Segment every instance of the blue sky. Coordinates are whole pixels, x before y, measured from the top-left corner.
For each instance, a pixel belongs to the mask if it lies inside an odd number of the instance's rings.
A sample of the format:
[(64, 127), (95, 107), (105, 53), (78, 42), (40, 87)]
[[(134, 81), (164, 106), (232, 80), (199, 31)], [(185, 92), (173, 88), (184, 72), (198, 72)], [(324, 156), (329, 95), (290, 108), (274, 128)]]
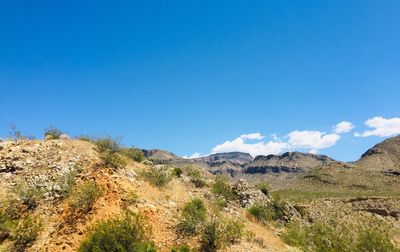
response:
[[(13, 123), (24, 133), (41, 137), (43, 129), (51, 125), (58, 127), (73, 136), (81, 134), (123, 136), (124, 144), (147, 148), (167, 149), (179, 155), (207, 154), (227, 141), (242, 140), (244, 144), (261, 144), (261, 150), (268, 142), (289, 144), (283, 150), (317, 151), (345, 161), (357, 159), (367, 148), (389, 136), (397, 134), (400, 111), (400, 1), (239, 1), (113, 1), (28, 1), (10, 1), (1, 3), (0, 14), (0, 136), (7, 136)], [(332, 127), (343, 121), (351, 122), (355, 127), (350, 132), (337, 134), (341, 137), (336, 140)], [(354, 137), (354, 133), (373, 129), (377, 131), (369, 136)], [(303, 132), (309, 132), (315, 141), (307, 145), (298, 138), (309, 136)], [(364, 123), (373, 117), (383, 117), (374, 121), (376, 128), (367, 127)], [(258, 136), (239, 138), (249, 133), (258, 133), (266, 137)], [(296, 144), (289, 134), (298, 131)], [(332, 146), (324, 147), (327, 141)], [(276, 134), (275, 141), (271, 134)]]

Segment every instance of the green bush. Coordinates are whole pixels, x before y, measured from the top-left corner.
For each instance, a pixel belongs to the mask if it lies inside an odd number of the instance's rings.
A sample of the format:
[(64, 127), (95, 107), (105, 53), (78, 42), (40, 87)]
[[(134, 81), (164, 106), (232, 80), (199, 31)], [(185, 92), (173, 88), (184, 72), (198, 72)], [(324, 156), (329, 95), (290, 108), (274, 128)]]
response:
[(181, 221), (179, 223), (177, 227), (180, 232), (190, 235), (194, 235), (198, 233), (199, 229), (204, 222), (207, 216), (207, 210), (205, 205), (202, 199), (198, 198), (195, 198), (188, 202), (187, 202), (183, 208), (181, 217)]
[(8, 198), (10, 199), (6, 199), (0, 203), (0, 219), (5, 220), (15, 220), (20, 218), (24, 211), (25, 210), (21, 203), (22, 202), (17, 199), (13, 198)]
[(155, 246), (150, 240), (151, 229), (144, 219), (140, 215), (136, 214), (125, 213), (125, 216), (114, 218), (104, 221), (99, 222), (85, 240), (81, 244), (78, 251), (80, 252), (107, 251), (130, 252), (155, 252), (156, 250)]
[(177, 177), (180, 178), (183, 173), (183, 172), (182, 168), (178, 167), (174, 167), (172, 171), (172, 174)]
[(362, 231), (358, 238), (356, 247), (357, 251), (371, 251), (378, 252), (395, 251), (399, 252), (400, 248), (396, 248), (393, 244), (389, 238), (387, 234), (384, 234), (376, 230), (371, 229)]
[(248, 214), (250, 215), (260, 222), (265, 223), (268, 221), (272, 220), (272, 214), (270, 210), (265, 204), (258, 202), (257, 202), (249, 208), (247, 210)]
[(122, 168), (126, 165), (126, 161), (117, 153), (110, 151), (105, 151), (100, 153), (100, 157), (103, 161), (106, 166), (109, 167), (116, 169)]
[(285, 213), (286, 203), (282, 201), (273, 199), (269, 204), (265, 204), (260, 202), (257, 202), (249, 208), (247, 210), (248, 214), (249, 214), (262, 223), (267, 223), (268, 221), (277, 220), (283, 220)]
[(212, 192), (217, 195), (224, 197), (227, 200), (232, 200), (236, 198), (235, 194), (233, 193), (229, 178), (225, 175), (220, 175), (220, 174), (215, 176), (214, 183), (212, 187)]
[(270, 191), (271, 191), (271, 187), (268, 183), (264, 182), (260, 182), (262, 183), (258, 183), (256, 186), (256, 188), (258, 188), (263, 194), (268, 196)]
[(121, 145), (119, 141), (119, 140), (107, 136), (107, 137), (98, 138), (94, 140), (94, 142), (97, 148), (100, 153), (105, 152), (109, 152), (113, 153), (117, 152), (121, 149)]
[(228, 219), (224, 219), (222, 216), (214, 215), (204, 225), (201, 231), (200, 239), (201, 251), (208, 252), (214, 252), (236, 242), (242, 238), (245, 233), (243, 224), (237, 221)]
[(76, 181), (77, 171), (73, 170), (70, 171), (61, 175), (58, 180), (58, 184), (60, 187), (61, 188), (60, 193), (62, 197), (62, 198), (66, 198), (69, 195), (76, 183)]
[(193, 167), (191, 167), (187, 169), (187, 175), (190, 179), (190, 181), (196, 186), (194, 187), (200, 188), (205, 187), (207, 184), (205, 180), (201, 170), (197, 168)]
[(143, 153), (140, 149), (134, 148), (125, 148), (120, 150), (120, 153), (129, 158), (137, 162), (142, 162), (145, 158), (145, 157)]
[(139, 201), (139, 196), (133, 191), (128, 191), (123, 195), (121, 199), (122, 201), (122, 207), (125, 208), (131, 205), (134, 205), (138, 203)]
[(0, 214), (0, 243), (4, 240), (8, 238), (10, 234), (10, 227), (11, 221), (10, 219), (5, 212), (1, 211)]
[(37, 207), (39, 203), (39, 202), (43, 195), (42, 191), (38, 189), (35, 187), (30, 186), (26, 184), (20, 184), (20, 185), (16, 187), (16, 191), (15, 191), (18, 197), (22, 202), (23, 204), (27, 206), (28, 209), (33, 209)]
[(71, 195), (69, 199), (69, 205), (73, 213), (80, 213), (84, 214), (90, 212), (92, 209), (96, 201), (102, 194), (102, 189), (93, 181), (87, 181), (82, 184), (77, 186), (74, 191)]
[(15, 249), (15, 251), (25, 251), (25, 248), (31, 245), (37, 238), (39, 234), (42, 229), (42, 225), (40, 220), (38, 218), (30, 217), (28, 216), (23, 219), (16, 225), (12, 231), (12, 239), (16, 242), (14, 243)]
[(390, 240), (389, 236), (378, 229), (369, 229), (365, 230), (355, 227), (350, 228), (337, 222), (333, 222), (328, 225), (320, 222), (313, 223), (308, 225), (297, 222), (290, 223), (286, 231), (282, 236), (282, 239), (289, 245), (301, 248), (306, 251), (341, 251), (345, 252), (360, 251), (375, 251), (373, 252), (399, 251)]
[(181, 246), (180, 247), (171, 249), (171, 252), (192, 252), (192, 251), (188, 245), (185, 244)]
[(149, 167), (149, 168), (143, 171), (142, 172), (142, 176), (149, 182), (154, 185), (158, 187), (162, 187), (168, 184), (172, 179), (172, 177), (167, 166), (159, 165), (157, 166)]
[(54, 127), (49, 127), (44, 130), (44, 137), (47, 139), (59, 139), (60, 137), (63, 133), (62, 131)]

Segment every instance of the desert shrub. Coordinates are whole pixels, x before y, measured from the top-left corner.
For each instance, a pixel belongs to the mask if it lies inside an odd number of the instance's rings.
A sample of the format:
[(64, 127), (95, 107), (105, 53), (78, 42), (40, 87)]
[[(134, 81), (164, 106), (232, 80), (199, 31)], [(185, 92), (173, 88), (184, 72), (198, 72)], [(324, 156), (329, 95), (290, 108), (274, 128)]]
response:
[(185, 245), (182, 245), (177, 248), (175, 248), (171, 249), (171, 252), (192, 252), (192, 251), (188, 245), (184, 244)]
[(106, 137), (105, 137), (94, 139), (94, 142), (97, 148), (100, 153), (105, 152), (109, 152), (113, 153), (117, 152), (121, 149), (121, 145), (119, 140), (108, 136)]
[(378, 229), (370, 229), (364, 230), (359, 227), (354, 227), (350, 228), (337, 222), (333, 221), (328, 225), (320, 222), (316, 222), (308, 225), (299, 223), (298, 221), (289, 224), (286, 231), (282, 236), (282, 238), (287, 244), (304, 249), (306, 251), (341, 251), (345, 252), (360, 251), (374, 251), (378, 252), (389, 251), (398, 251), (390, 240), (389, 235)]
[(266, 204), (261, 202), (257, 202), (249, 208), (247, 210), (248, 214), (253, 217), (257, 220), (264, 224), (268, 222), (268, 221), (277, 220), (283, 220), (285, 213), (286, 203), (280, 200), (274, 199), (272, 199), (270, 203)]
[(154, 165), (153, 162), (147, 159), (146, 159), (141, 162), (141, 163), (148, 166), (153, 166)]
[(12, 233), (12, 239), (16, 242), (14, 243), (15, 249), (15, 251), (25, 251), (25, 248), (31, 245), (37, 238), (39, 234), (42, 229), (42, 225), (40, 220), (37, 218), (28, 216), (24, 218), (13, 228)]
[(2, 211), (0, 211), (0, 243), (4, 240), (9, 237), (10, 233), (10, 227), (11, 221), (9, 217)]
[(197, 234), (198, 231), (201, 226), (205, 220), (207, 216), (207, 210), (205, 205), (202, 199), (198, 198), (195, 198), (185, 204), (182, 211), (181, 220), (178, 225), (177, 227), (179, 231), (186, 234), (191, 235)]
[(172, 177), (167, 166), (159, 165), (158, 166), (148, 167), (150, 168), (143, 171), (141, 172), (142, 176), (149, 182), (154, 185), (158, 187), (162, 187), (168, 184), (172, 179)]
[(264, 204), (259, 202), (257, 202), (249, 208), (247, 210), (248, 214), (255, 218), (257, 220), (263, 223), (265, 223), (273, 218), (269, 208)]
[(220, 175), (220, 174), (215, 176), (214, 183), (212, 187), (212, 192), (217, 195), (224, 197), (227, 200), (232, 200), (236, 198), (235, 194), (233, 193), (229, 178), (225, 175)]
[(306, 247), (307, 243), (307, 232), (306, 228), (302, 227), (301, 223), (298, 221), (296, 221), (289, 224), (286, 231), (282, 236), (283, 240), (288, 244), (292, 246), (299, 247)]
[(78, 173), (77, 171), (73, 170), (72, 170), (65, 173), (60, 176), (57, 183), (60, 187), (60, 194), (62, 198), (64, 198), (68, 196), (72, 190), (76, 183), (76, 177)]
[(218, 211), (216, 212), (223, 210), (223, 208), (227, 206), (228, 205), (228, 201), (225, 198), (221, 197), (214, 197), (211, 201), (211, 205), (213, 209), (213, 210)]
[(49, 127), (44, 130), (44, 137), (47, 139), (59, 139), (60, 137), (63, 133), (62, 131), (54, 127)]
[(236, 220), (226, 219), (219, 215), (213, 215), (203, 226), (200, 236), (201, 251), (208, 252), (213, 252), (223, 248), (240, 240), (245, 233), (244, 230), (244, 225)]
[(125, 208), (131, 205), (135, 205), (136, 204), (139, 202), (139, 197), (136, 193), (135, 191), (128, 191), (123, 195), (121, 199), (122, 201), (122, 207)]
[(89, 235), (81, 244), (78, 251), (82, 252), (103, 251), (137, 252), (155, 252), (156, 250), (155, 246), (150, 240), (151, 231), (150, 227), (141, 215), (128, 213), (126, 212), (122, 217), (118, 217), (103, 221), (102, 221), (97, 224)]
[(75, 138), (82, 141), (90, 142), (93, 142), (94, 140), (93, 138), (88, 135), (80, 135)]
[(368, 229), (370, 230), (365, 230), (361, 232), (358, 238), (356, 247), (357, 251), (371, 251), (377, 252), (396, 251), (400, 252), (400, 248), (396, 248), (391, 241), (387, 234), (383, 234), (383, 233), (376, 230)]
[(134, 148), (125, 148), (120, 150), (120, 153), (129, 158), (137, 162), (142, 162), (145, 158), (145, 157), (143, 153), (140, 149)]
[(183, 173), (187, 175), (192, 183), (196, 186), (195, 187), (201, 188), (206, 186), (207, 184), (204, 178), (203, 174), (201, 170), (193, 166), (190, 165), (183, 168)]
[(20, 218), (24, 211), (25, 210), (21, 203), (22, 202), (17, 199), (13, 198), (9, 198), (0, 202), (0, 219), (5, 220), (15, 220)]
[(28, 184), (21, 184), (16, 187), (16, 188), (15, 192), (23, 204), (27, 206), (28, 209), (33, 209), (37, 207), (39, 203), (39, 202), (43, 195), (42, 191), (35, 187), (27, 185)]
[(82, 184), (78, 185), (77, 185), (75, 189), (71, 195), (69, 199), (69, 205), (73, 213), (87, 213), (92, 210), (93, 207), (95, 202), (102, 194), (102, 189), (93, 181), (87, 181)]
[(262, 183), (258, 183), (256, 186), (256, 188), (257, 188), (265, 195), (269, 195), (270, 189), (271, 191), (271, 187), (268, 183), (264, 182), (260, 182)]
[(172, 174), (177, 177), (180, 178), (183, 173), (183, 172), (182, 168), (178, 167), (174, 167), (172, 171)]
[(229, 244), (233, 244), (237, 242), (245, 235), (245, 231), (244, 224), (241, 222), (237, 220), (233, 219), (228, 219), (225, 221), (224, 234), (224, 238), (225, 242)]
[(100, 153), (100, 157), (103, 161), (106, 166), (116, 169), (124, 167), (126, 164), (126, 162), (118, 153), (110, 151), (105, 151)]

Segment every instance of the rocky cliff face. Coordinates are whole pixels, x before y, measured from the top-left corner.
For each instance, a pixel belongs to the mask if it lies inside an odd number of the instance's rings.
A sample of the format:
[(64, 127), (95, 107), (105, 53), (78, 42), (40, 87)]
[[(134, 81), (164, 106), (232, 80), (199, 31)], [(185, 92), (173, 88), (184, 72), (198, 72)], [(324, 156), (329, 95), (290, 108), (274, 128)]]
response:
[(234, 163), (239, 165), (243, 165), (248, 163), (252, 161), (253, 159), (251, 155), (247, 153), (237, 152), (231, 152), (227, 153), (222, 153), (212, 154), (208, 156), (195, 159), (197, 160), (205, 162), (211, 166), (216, 166), (214, 165), (220, 164), (224, 162), (229, 162)]
[(391, 169), (400, 170), (400, 136), (396, 136), (385, 140), (383, 142), (379, 143), (370, 149), (363, 153), (361, 157), (355, 164), (360, 167), (369, 170), (387, 170)]
[(285, 154), (279, 155), (257, 156), (254, 161), (246, 165), (243, 172), (252, 174), (259, 173), (265, 174), (266, 173), (278, 173), (282, 172), (289, 173), (303, 172), (308, 171), (319, 166), (332, 164), (333, 163), (339, 163), (328, 156), (297, 152), (286, 152)]

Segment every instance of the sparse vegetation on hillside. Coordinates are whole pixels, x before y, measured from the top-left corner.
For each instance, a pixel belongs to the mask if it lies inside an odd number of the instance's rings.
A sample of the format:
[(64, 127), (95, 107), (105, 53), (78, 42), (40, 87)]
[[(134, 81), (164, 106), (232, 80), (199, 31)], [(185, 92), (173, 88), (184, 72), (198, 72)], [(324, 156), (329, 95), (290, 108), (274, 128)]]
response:
[(306, 251), (341, 251), (345, 252), (362, 251), (379, 251), (384, 252), (395, 251), (399, 251), (390, 240), (389, 235), (378, 229), (374, 229), (367, 227), (365, 229), (355, 226), (347, 226), (339, 224), (337, 221), (332, 222), (328, 225), (320, 222), (316, 222), (311, 224), (303, 224), (298, 221), (289, 224), (286, 232), (282, 236), (283, 240), (290, 245), (302, 248)]
[(200, 236), (201, 251), (208, 252), (214, 252), (238, 241), (245, 235), (244, 225), (240, 222), (236, 220), (224, 218), (223, 216), (213, 214), (205, 223), (202, 228)]
[(125, 208), (126, 208), (131, 205), (134, 205), (139, 202), (139, 197), (136, 193), (135, 191), (128, 191), (123, 195), (121, 199), (122, 201), (122, 207)]
[(60, 191), (59, 191), (62, 198), (65, 198), (69, 196), (69, 195), (76, 183), (76, 177), (78, 173), (76, 170), (72, 170), (68, 172), (61, 175), (58, 180), (58, 184), (60, 187)]
[(214, 183), (212, 187), (212, 192), (217, 195), (220, 196), (224, 197), (227, 201), (232, 200), (236, 198), (236, 195), (233, 193), (231, 185), (229, 178), (225, 175), (219, 175), (216, 175), (214, 179)]
[(280, 200), (276, 199), (272, 199), (270, 203), (269, 204), (265, 204), (261, 202), (256, 202), (254, 205), (247, 209), (248, 214), (253, 217), (258, 221), (265, 224), (270, 221), (284, 220), (283, 219), (284, 215), (284, 211), (286, 203)]
[(195, 198), (188, 202), (187, 202), (183, 208), (182, 212), (181, 219), (177, 227), (179, 231), (185, 234), (192, 235), (194, 235), (198, 233), (200, 228), (203, 224), (206, 218), (207, 214), (207, 210), (205, 204), (202, 199), (198, 198)]
[(182, 211), (181, 220), (177, 226), (177, 230), (185, 235), (194, 236), (198, 235), (200, 240), (200, 251), (213, 252), (239, 241), (245, 234), (244, 223), (232, 218), (227, 218), (221, 213), (214, 209), (209, 213), (203, 200), (199, 198), (195, 198), (185, 204)]
[(104, 221), (100, 221), (89, 235), (81, 244), (79, 248), (79, 252), (106, 251), (137, 252), (155, 252), (156, 250), (154, 244), (150, 241), (151, 229), (150, 227), (140, 214), (133, 214), (126, 212), (123, 216), (114, 218)]
[(203, 173), (199, 168), (192, 166), (185, 166), (183, 170), (186, 175), (190, 178), (190, 180), (196, 187), (201, 188), (206, 186), (207, 184), (204, 177)]
[(39, 202), (43, 195), (42, 191), (35, 187), (30, 186), (26, 184), (21, 184), (16, 187), (16, 188), (15, 192), (23, 204), (27, 206), (28, 209), (33, 209), (37, 207), (39, 203)]
[(77, 185), (74, 190), (69, 199), (69, 205), (73, 213), (78, 213), (83, 214), (87, 213), (92, 210), (93, 206), (96, 201), (102, 194), (102, 188), (101, 188), (93, 181), (86, 181), (81, 184)]
[(29, 216), (27, 216), (18, 222), (14, 228), (12, 230), (12, 238), (14, 241), (14, 247), (15, 251), (25, 251), (26, 247), (30, 246), (37, 238), (39, 234), (43, 227), (41, 222), (38, 218)]
[(53, 139), (59, 139), (60, 137), (63, 133), (62, 131), (57, 128), (53, 127), (49, 127), (44, 130), (44, 136), (45, 138), (50, 140)]
[(185, 244), (181, 246), (180, 247), (171, 249), (171, 252), (191, 252), (194, 250), (191, 250), (189, 246)]
[(137, 162), (142, 162), (145, 158), (144, 154), (143, 153), (140, 149), (134, 148), (122, 148), (120, 151), (121, 154)]
[(100, 157), (103, 161), (106, 166), (112, 168), (116, 169), (124, 167), (126, 165), (126, 161), (117, 153), (109, 151), (105, 151), (100, 153)]
[(145, 170), (141, 173), (143, 177), (144, 178), (149, 182), (154, 185), (158, 187), (162, 187), (168, 184), (172, 179), (172, 175), (168, 167), (163, 165), (155, 165), (157, 166), (152, 166)]
[(122, 147), (119, 141), (119, 140), (107, 136), (107, 137), (98, 138), (93, 140), (93, 141), (96, 146), (101, 158), (106, 166), (116, 169), (124, 167), (126, 164), (126, 162), (123, 157), (120, 156), (120, 154), (128, 155), (133, 154), (134, 150), (132, 151), (128, 151), (128, 149), (122, 149)]
[(256, 187), (265, 195), (269, 195), (270, 192), (272, 188), (271, 187), (268, 183), (264, 182), (263, 182), (256, 184)]

